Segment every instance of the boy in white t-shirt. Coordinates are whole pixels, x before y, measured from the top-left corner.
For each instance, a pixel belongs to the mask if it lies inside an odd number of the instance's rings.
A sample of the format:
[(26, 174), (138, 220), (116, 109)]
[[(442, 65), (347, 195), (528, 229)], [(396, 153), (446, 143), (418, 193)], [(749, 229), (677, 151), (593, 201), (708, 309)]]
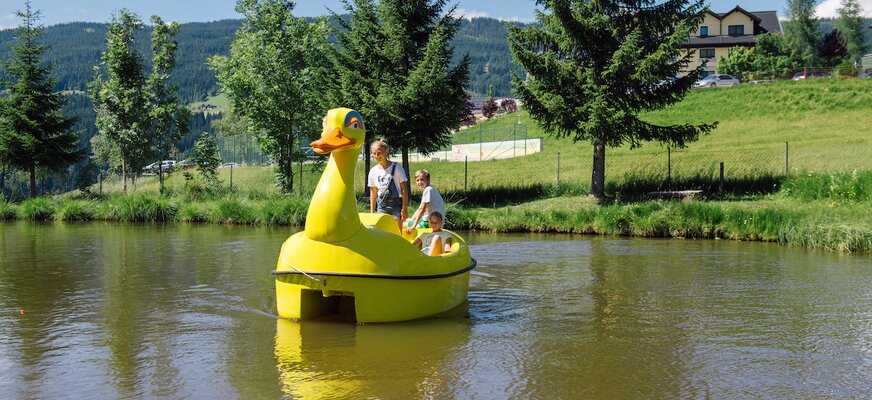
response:
[(446, 215), (444, 202), (439, 192), (435, 188), (430, 185), (430, 173), (426, 170), (418, 170), (415, 174), (415, 182), (418, 187), (423, 189), (420, 205), (412, 217), (407, 220), (406, 232), (410, 234), (415, 227), (423, 228), (427, 228), (427, 224), (418, 224), (422, 222), (429, 222), (429, 217), (433, 211), (439, 212), (442, 216)]

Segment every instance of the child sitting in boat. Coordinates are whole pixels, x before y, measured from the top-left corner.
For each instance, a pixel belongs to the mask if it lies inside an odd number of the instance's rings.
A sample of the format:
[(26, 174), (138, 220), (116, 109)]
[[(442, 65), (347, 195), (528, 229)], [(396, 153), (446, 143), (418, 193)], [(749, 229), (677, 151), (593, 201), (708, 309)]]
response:
[(433, 212), (439, 212), (443, 217), (443, 223), (444, 225), (445, 207), (441, 194), (434, 187), (430, 185), (430, 173), (426, 170), (418, 170), (415, 174), (415, 181), (416, 185), (423, 190), (420, 205), (412, 217), (406, 220), (406, 233), (410, 233), (416, 228), (428, 228), (429, 215)]
[(451, 234), (442, 230), (443, 220), (443, 216), (439, 211), (434, 211), (430, 213), (428, 221), (432, 232), (424, 233), (412, 243), (426, 254), (432, 256), (437, 256), (446, 253), (452, 253), (453, 240)]

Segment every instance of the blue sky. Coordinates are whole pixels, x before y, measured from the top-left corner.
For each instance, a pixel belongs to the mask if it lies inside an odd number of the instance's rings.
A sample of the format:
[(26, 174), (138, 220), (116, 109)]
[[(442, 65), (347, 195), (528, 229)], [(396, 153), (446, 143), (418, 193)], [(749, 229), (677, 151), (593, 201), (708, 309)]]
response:
[[(199, 22), (242, 18), (234, 11), (236, 0), (119, 0), (115, 1), (97, 0), (32, 0), (32, 7), (42, 11), (42, 23), (46, 25), (75, 21), (106, 22), (113, 11), (125, 7), (135, 11), (146, 21), (151, 14), (158, 14), (165, 20), (184, 22)], [(486, 17), (527, 22), (533, 21), (534, 0), (490, 0), (482, 1), (460, 0), (455, 2), (461, 13), (468, 17)], [(710, 4), (713, 11), (726, 11), (738, 5), (750, 11), (775, 10), (783, 17), (787, 0), (712, 0)], [(340, 12), (343, 4), (338, 0), (298, 0), (295, 11), (296, 15), (305, 16), (325, 15), (327, 7)], [(12, 12), (23, 8), (24, 0), (0, 0), (0, 28), (10, 28), (19, 22)], [(840, 0), (819, 0), (818, 16), (833, 16)], [(867, 16), (872, 16), (872, 0), (861, 0)]]

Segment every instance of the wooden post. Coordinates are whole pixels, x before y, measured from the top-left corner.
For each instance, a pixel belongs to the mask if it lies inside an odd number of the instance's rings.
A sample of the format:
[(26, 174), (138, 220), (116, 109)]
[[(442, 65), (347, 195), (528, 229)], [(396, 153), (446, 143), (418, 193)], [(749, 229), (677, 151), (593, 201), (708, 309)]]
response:
[(230, 164), (230, 173), (229, 186), (230, 192), (232, 192), (233, 186), (233, 164)]
[(724, 190), (724, 162), (720, 162), (719, 184), (719, 194), (722, 195)]
[(667, 189), (671, 191), (671, 148), (667, 146), (667, 168), (668, 166), (667, 175)]
[(785, 176), (789, 178), (789, 142), (785, 141)]
[(464, 192), (468, 191), (467, 190), (468, 176), (468, 156), (465, 156), (465, 161), (464, 180)]
[(560, 182), (560, 152), (558, 152), (557, 155), (557, 183), (559, 186)]

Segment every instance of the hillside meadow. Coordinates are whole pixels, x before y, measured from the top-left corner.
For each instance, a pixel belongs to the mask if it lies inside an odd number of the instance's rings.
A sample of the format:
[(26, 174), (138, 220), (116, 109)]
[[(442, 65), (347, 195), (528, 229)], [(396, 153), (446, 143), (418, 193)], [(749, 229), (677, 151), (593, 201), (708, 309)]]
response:
[[(785, 244), (847, 252), (872, 252), (872, 80), (820, 80), (693, 90), (683, 102), (664, 110), (646, 113), (641, 117), (653, 123), (718, 123), (718, 128), (684, 149), (667, 149), (655, 143), (608, 149), (606, 179), (610, 203), (598, 206), (587, 199), (592, 150), (591, 144), (550, 137), (535, 125), (524, 111), (493, 119), (456, 134), (454, 143), (474, 143), (486, 132), (491, 140), (518, 138), (519, 133), (544, 138), (543, 152), (509, 159), (466, 163), (440, 161), (412, 163), (411, 170), (428, 169), (433, 175), (433, 184), (442, 191), (449, 204), (449, 220), (453, 229), (479, 229), (497, 231), (532, 231), (619, 235), (776, 241)], [(138, 180), (135, 192), (122, 194), (120, 182), (109, 181), (93, 187), (90, 196), (74, 193), (53, 198), (29, 200), (20, 204), (0, 203), (0, 219), (63, 220), (174, 221), (253, 224), (303, 224), (309, 197), (320, 175), (320, 163), (306, 163), (294, 178), (298, 194), (279, 196), (269, 167), (251, 166), (219, 169), (221, 187), (206, 187), (193, 170), (173, 173), (167, 180), (167, 195), (159, 196), (156, 176), (143, 176)], [(660, 189), (703, 189), (700, 199), (688, 202), (652, 199), (645, 192)], [(363, 193), (363, 162), (357, 168), (357, 192)], [(724, 192), (719, 192), (719, 163), (725, 164)], [(557, 180), (557, 153), (560, 157), (559, 184)], [(361, 195), (360, 210), (369, 209)], [(413, 187), (413, 199), (421, 193)]]

